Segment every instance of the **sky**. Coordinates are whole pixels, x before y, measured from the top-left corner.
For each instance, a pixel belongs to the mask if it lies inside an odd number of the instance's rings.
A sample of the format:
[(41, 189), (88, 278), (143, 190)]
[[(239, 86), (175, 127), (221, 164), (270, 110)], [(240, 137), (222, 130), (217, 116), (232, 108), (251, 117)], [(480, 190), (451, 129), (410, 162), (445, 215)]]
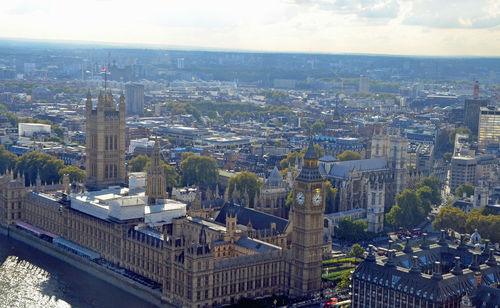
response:
[(16, 0), (2, 2), (0, 9), (0, 38), (51, 40), (65, 40), (159, 46), (277, 52), (352, 53), (442, 56), (500, 56), (500, 0), (253, 0), (249, 1), (235, 0)]

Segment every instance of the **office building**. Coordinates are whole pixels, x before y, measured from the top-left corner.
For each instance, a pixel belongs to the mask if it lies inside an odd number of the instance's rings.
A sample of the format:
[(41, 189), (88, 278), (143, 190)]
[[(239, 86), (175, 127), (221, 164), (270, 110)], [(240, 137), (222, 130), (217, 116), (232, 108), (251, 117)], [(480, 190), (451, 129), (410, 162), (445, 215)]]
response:
[(480, 109), (482, 107), (486, 107), (488, 104), (488, 99), (479, 99), (479, 86), (477, 80), (474, 87), (474, 94), (472, 99), (466, 99), (464, 103), (464, 125), (470, 128), (472, 134), (478, 136), (478, 132)]
[(126, 108), (126, 115), (144, 115), (144, 85), (140, 84), (128, 84), (125, 86)]
[(484, 150), (489, 143), (500, 143), (500, 107), (488, 106), (490, 107), (486, 107), (480, 108), (479, 125), (479, 145), (480, 149)]
[[(448, 244), (442, 233), (441, 238), (437, 244), (429, 244), (425, 238), (419, 248), (411, 248), (407, 242), (403, 251), (399, 253), (390, 248), (386, 256), (375, 256), (372, 245), (367, 259), (357, 267), (352, 276), (351, 308), (372, 307), (474, 307), (472, 306), (461, 306), (461, 302), (477, 292), (480, 287), (497, 286), (500, 280), (500, 268), (498, 260), (488, 242), (482, 248), (478, 249), (471, 244), (465, 242), (465, 235), (461, 237), (460, 244)], [(471, 236), (472, 240), (476, 233)]]
[(360, 76), (359, 85), (359, 92), (368, 92), (370, 91), (369, 86), (370, 80), (369, 76), (363, 75)]

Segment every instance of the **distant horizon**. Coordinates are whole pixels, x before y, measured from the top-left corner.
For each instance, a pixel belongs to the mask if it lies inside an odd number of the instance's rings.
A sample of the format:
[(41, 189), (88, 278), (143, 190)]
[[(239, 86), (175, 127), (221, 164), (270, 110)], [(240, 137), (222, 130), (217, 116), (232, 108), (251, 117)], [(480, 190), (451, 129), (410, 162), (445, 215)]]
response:
[(244, 1), (222, 0), (205, 1), (201, 0), (167, 1), (163, 0), (143, 0), (139, 2), (130, 0), (52, 0), (48, 1), (30, 0), (6, 1), (0, 10), (0, 37), (15, 39), (55, 41), (92, 42), (154, 48), (172, 48), (214, 50), (226, 50), (279, 53), (332, 54), (363, 54), (444, 57), (500, 57), (500, 5), (497, 0), (455, 0), (451, 2), (435, 0), (263, 0)]
[(458, 58), (481, 58), (500, 59), (500, 55), (496, 56), (454, 55), (401, 54), (379, 53), (342, 52), (318, 52), (296, 51), (275, 51), (255, 49), (222, 48), (218, 47), (190, 46), (144, 43), (121, 42), (103, 41), (69, 40), (59, 39), (28, 38), (22, 37), (17, 38), (7, 37), (0, 37), (0, 47), (5, 47), (9, 43), (13, 44), (17, 43), (22, 44), (26, 44), (55, 45), (52, 47), (67, 48), (73, 48), (77, 46), (86, 49), (90, 49), (98, 47), (103, 49), (108, 48), (139, 50), (143, 49), (148, 50), (165, 50), (188, 51), (218, 52), (239, 53), (272, 54), (293, 54), (316, 55), (335, 55), (368, 56), (381, 56), (411, 58)]

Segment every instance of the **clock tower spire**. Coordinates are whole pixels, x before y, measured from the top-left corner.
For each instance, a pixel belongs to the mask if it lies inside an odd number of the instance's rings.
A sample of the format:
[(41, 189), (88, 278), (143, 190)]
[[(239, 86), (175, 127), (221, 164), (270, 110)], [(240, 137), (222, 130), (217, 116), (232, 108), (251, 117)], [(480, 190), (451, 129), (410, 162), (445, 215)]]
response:
[(321, 285), (322, 256), (323, 236), (323, 218), (325, 206), (325, 198), (323, 186), (323, 179), (318, 169), (318, 158), (311, 138), (306, 152), (304, 156), (304, 161), (302, 169), (296, 179), (294, 187), (294, 198), (292, 218), (292, 255), (291, 278), (291, 289), (292, 295), (301, 296), (309, 294), (320, 289)]

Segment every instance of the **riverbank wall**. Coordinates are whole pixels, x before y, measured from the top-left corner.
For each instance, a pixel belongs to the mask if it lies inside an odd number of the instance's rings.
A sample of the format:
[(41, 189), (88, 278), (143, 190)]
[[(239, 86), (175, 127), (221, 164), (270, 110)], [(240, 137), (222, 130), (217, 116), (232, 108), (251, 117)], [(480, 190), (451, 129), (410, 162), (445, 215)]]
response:
[(161, 301), (161, 293), (159, 289), (155, 290), (148, 287), (115, 272), (54, 245), (44, 240), (18, 229), (14, 226), (7, 226), (0, 223), (0, 234), (4, 235), (28, 245), (46, 254), (56, 258), (90, 274), (95, 277), (113, 285), (158, 307), (165, 308), (170, 308), (175, 306)]

